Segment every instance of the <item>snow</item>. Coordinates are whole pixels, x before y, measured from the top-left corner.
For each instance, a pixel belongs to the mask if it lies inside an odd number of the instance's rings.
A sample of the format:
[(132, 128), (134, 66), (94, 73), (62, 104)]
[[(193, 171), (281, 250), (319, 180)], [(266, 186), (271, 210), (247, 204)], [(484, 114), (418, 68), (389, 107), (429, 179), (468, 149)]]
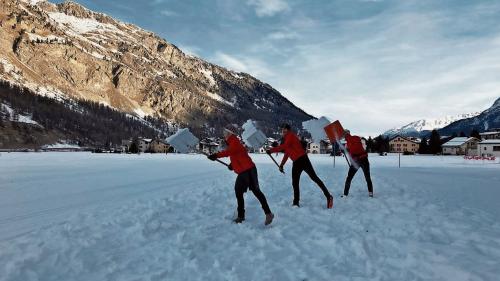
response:
[(4, 71), (4, 72), (9, 73), (14, 70), (15, 70), (15, 68), (10, 62), (3, 58), (0, 58), (0, 64), (2, 64)]
[(22, 73), (20, 69), (19, 69), (15, 66), (11, 64), (8, 60), (4, 58), (0, 58), (0, 63), (3, 69), (3, 72), (0, 72), (0, 76), (4, 77), (7, 80), (11, 80), (10, 77), (9, 77), (4, 74), (8, 74), (16, 81), (18, 81), (22, 79), (22, 77), (20, 74)]
[(82, 34), (99, 31), (108, 32), (119, 34), (123, 34), (124, 33), (115, 26), (111, 24), (101, 23), (94, 19), (90, 18), (79, 18), (62, 13), (58, 12), (48, 12), (49, 17), (58, 23), (63, 25), (69, 28), (77, 34)]
[(500, 144), (500, 139), (491, 139), (487, 140), (484, 140), (479, 143), (480, 144)]
[(267, 138), (263, 132), (257, 128), (257, 124), (255, 121), (251, 120), (247, 120), (242, 126), (243, 129), (242, 138), (245, 144), (249, 147), (251, 147), (255, 149), (258, 149), (262, 147), (266, 144), (267, 140)]
[(41, 2), (45, 2), (47, 0), (21, 0), (24, 2), (28, 3), (32, 5), (36, 5)]
[(66, 39), (64, 38), (53, 35), (46, 36), (46, 37), (31, 33), (29, 33), (28, 36), (30, 41), (33, 42), (37, 42), (52, 43), (63, 44), (67, 43)]
[(60, 141), (62, 142), (54, 143), (56, 144), (46, 145), (41, 148), (48, 149), (77, 149), (82, 148), (79, 146), (74, 144), (70, 144), (65, 141)]
[(17, 112), (18, 113), (17, 120), (14, 120), (14, 111), (9, 105), (2, 103), (0, 103), (0, 111), (6, 112), (7, 113), (9, 117), (9, 121), (14, 121), (22, 123), (30, 124), (35, 125), (42, 127), (39, 123), (33, 120), (31, 115), (25, 115), (21, 113)]
[(237, 101), (235, 96), (231, 102), (226, 100), (219, 95), (218, 94), (207, 91), (206, 94), (211, 98), (218, 101), (226, 104), (232, 107), (234, 107)]
[(286, 166), (286, 175), (281, 175), (266, 155), (252, 155), (259, 172), (260, 185), (277, 217), (270, 227), (263, 227), (263, 214), (254, 197), (246, 194), (247, 220), (241, 225), (231, 224), (235, 206), (233, 186), (236, 175), (223, 166), (200, 155), (127, 155), (75, 153), (1, 153), (0, 162), (0, 280), (304, 280), (496, 280), (500, 272), (500, 224), (497, 218), (500, 214), (500, 165), (469, 165), (460, 157), (402, 156), (402, 168), (397, 169), (397, 156), (370, 156), (376, 198), (369, 199), (361, 172), (354, 178), (349, 199), (339, 198), (348, 167), (338, 158), (334, 169), (331, 157), (320, 155), (310, 156), (316, 171), (336, 197), (334, 211), (325, 209), (323, 196), (317, 187), (304, 175), (301, 183), (302, 205), (301, 209), (291, 208), (290, 165)]
[(468, 142), (469, 141), (474, 139), (475, 138), (463, 137), (456, 137), (441, 145), (444, 147), (453, 147), (460, 146)]
[(50, 87), (41, 86), (35, 85), (27, 85), (32, 89), (39, 95), (56, 100), (60, 102), (64, 102), (68, 100), (67, 96), (64, 93), (57, 89)]
[(406, 134), (425, 131), (431, 131), (435, 129), (439, 129), (443, 128), (456, 121), (473, 117), (478, 116), (481, 112), (470, 113), (457, 115), (453, 116), (452, 115), (446, 116), (442, 118), (434, 118), (424, 119), (413, 122), (401, 127), (391, 129), (385, 132), (384, 135), (395, 136), (393, 135), (401, 134), (405, 135)]
[(211, 86), (215, 86), (217, 85), (216, 81), (213, 76), (212, 71), (207, 69), (202, 68), (200, 71), (205, 77), (208, 81), (210, 85)]
[(232, 71), (229, 72), (234, 78), (239, 79), (244, 79), (244, 77)]
[(170, 145), (174, 147), (177, 151), (182, 153), (186, 153), (193, 149), (199, 143), (199, 139), (192, 134), (187, 127), (182, 129), (179, 129), (176, 133), (168, 137), (165, 141)]
[(312, 138), (315, 143), (318, 143), (322, 140), (327, 139), (327, 136), (324, 128), (328, 125), (330, 124), (330, 119), (329, 121), (326, 117), (322, 117), (318, 119), (313, 119), (306, 121), (302, 122), (302, 125), (303, 129), (304, 129), (310, 133)]
[(138, 117), (143, 118), (147, 115), (141, 108), (137, 108), (133, 110), (135, 111), (134, 112)]

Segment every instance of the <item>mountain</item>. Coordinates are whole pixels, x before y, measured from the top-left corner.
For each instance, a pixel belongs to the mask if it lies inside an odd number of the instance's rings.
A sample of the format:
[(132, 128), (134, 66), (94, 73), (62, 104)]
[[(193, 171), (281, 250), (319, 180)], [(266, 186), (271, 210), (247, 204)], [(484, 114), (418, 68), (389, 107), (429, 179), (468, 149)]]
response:
[(0, 5), (0, 80), (16, 85), (38, 95), (72, 101), (83, 100), (100, 103), (118, 111), (140, 118), (151, 118), (190, 127), (200, 134), (207, 134), (230, 123), (241, 124), (249, 118), (260, 121), (265, 127), (275, 129), (279, 123), (288, 122), (299, 128), (302, 121), (313, 117), (294, 105), (271, 86), (247, 74), (235, 72), (186, 54), (174, 45), (152, 33), (131, 24), (124, 23), (103, 14), (91, 11), (74, 2), (55, 4), (38, 0), (1, 0)]
[(498, 98), (493, 104), (490, 108), (484, 111), (478, 115), (473, 117), (457, 121), (439, 130), (440, 135), (451, 135), (455, 133), (460, 134), (458, 133), (463, 132), (469, 135), (472, 130), (476, 130), (480, 132), (488, 131), (488, 130), (500, 128), (500, 98)]
[(386, 131), (383, 135), (390, 137), (397, 135), (412, 137), (423, 137), (428, 135), (432, 130), (436, 129), (440, 129), (449, 125), (450, 124), (459, 120), (470, 118), (479, 115), (479, 112), (475, 112), (477, 113), (462, 114), (454, 116), (447, 116), (442, 118), (434, 119), (424, 119), (412, 122), (404, 126)]

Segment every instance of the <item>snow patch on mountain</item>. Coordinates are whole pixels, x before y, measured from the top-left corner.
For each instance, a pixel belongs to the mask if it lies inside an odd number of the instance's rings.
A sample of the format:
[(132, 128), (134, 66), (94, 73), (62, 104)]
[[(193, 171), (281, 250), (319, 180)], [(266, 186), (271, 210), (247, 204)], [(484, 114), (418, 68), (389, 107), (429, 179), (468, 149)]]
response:
[(431, 131), (435, 129), (439, 129), (443, 128), (456, 121), (473, 117), (478, 116), (481, 112), (470, 113), (457, 115), (451, 115), (440, 118), (422, 119), (397, 128), (394, 128), (385, 132), (384, 135), (388, 136), (401, 135), (418, 134), (427, 131)]
[(200, 71), (205, 77), (208, 81), (211, 86), (215, 86), (217, 85), (216, 81), (213, 76), (212, 73), (212, 71), (207, 69), (201, 69)]
[(218, 94), (207, 91), (206, 94), (211, 98), (218, 101), (226, 104), (232, 107), (234, 107), (236, 103), (236, 98), (232, 98), (234, 99), (232, 101), (228, 101), (223, 98), (219, 95)]
[(0, 112), (2, 112), (6, 113), (8, 121), (9, 120), (10, 121), (35, 125), (42, 127), (39, 123), (33, 120), (31, 115), (28, 115), (20, 113), (16, 113), (9, 105), (2, 103), (0, 103)]
[(94, 19), (88, 18), (79, 18), (72, 16), (59, 12), (48, 12), (49, 17), (58, 23), (67, 27), (77, 34), (83, 34), (93, 32), (100, 32), (98, 31), (110, 32), (124, 35), (124, 33), (115, 26), (110, 24), (101, 23)]

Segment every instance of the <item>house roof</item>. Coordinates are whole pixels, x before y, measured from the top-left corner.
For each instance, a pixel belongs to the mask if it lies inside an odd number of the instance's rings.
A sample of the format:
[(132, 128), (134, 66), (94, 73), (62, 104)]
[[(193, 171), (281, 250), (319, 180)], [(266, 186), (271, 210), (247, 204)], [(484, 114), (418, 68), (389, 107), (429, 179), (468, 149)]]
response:
[(484, 140), (479, 143), (480, 144), (482, 145), (487, 144), (500, 144), (500, 139), (492, 139), (488, 140)]
[(479, 134), (481, 135), (491, 135), (500, 134), (500, 131), (494, 131), (492, 132), (485, 132)]
[(477, 139), (473, 137), (456, 137), (441, 145), (444, 147), (451, 147), (460, 146), (466, 143)]
[(413, 142), (414, 143), (419, 144), (419, 140), (413, 140), (409, 138), (403, 136), (397, 135), (395, 136), (389, 140), (389, 142), (392, 141), (397, 138), (401, 138), (407, 141)]

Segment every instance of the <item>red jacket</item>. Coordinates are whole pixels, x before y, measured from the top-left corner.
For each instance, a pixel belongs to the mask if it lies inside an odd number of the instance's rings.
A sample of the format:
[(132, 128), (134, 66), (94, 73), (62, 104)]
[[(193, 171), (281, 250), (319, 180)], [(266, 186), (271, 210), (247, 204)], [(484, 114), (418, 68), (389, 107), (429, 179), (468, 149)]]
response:
[(366, 158), (368, 155), (364, 148), (362, 144), (361, 139), (359, 136), (353, 136), (349, 134), (345, 136), (346, 142), (346, 147), (352, 158), (356, 160), (359, 159)]
[(302, 144), (299, 138), (296, 134), (292, 132), (288, 132), (284, 137), (284, 143), (279, 146), (274, 148), (270, 148), (272, 153), (284, 151), (285, 155), (282, 162), (283, 165), (285, 163), (288, 157), (289, 157), (294, 161), (298, 159), (306, 154), (306, 151), (303, 149)]
[(255, 165), (252, 160), (248, 154), (247, 149), (242, 145), (240, 141), (235, 135), (228, 136), (227, 143), (228, 145), (227, 149), (216, 154), (217, 158), (230, 157), (231, 165), (235, 173), (239, 174), (256, 166)]

